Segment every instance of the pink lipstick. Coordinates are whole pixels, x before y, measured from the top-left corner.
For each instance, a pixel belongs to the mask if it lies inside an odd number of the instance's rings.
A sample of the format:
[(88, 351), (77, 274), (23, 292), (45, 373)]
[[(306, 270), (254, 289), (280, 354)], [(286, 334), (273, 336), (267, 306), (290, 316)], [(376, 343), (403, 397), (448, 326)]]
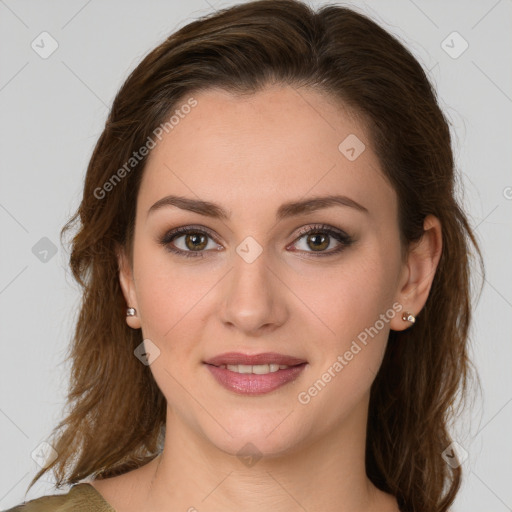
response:
[(227, 389), (238, 394), (259, 395), (270, 392), (296, 379), (305, 368), (307, 361), (296, 357), (273, 353), (266, 353), (251, 355), (231, 352), (219, 355), (205, 361), (207, 368), (218, 382)]

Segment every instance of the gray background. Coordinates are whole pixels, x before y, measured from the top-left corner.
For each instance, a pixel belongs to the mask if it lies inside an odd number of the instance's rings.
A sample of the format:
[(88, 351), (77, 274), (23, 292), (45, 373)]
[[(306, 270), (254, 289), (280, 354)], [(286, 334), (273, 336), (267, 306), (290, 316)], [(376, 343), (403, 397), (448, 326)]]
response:
[[(237, 3), (208, 0), (172, 1), (71, 0), (40, 1), (0, 0), (0, 141), (1, 175), (0, 198), (1, 250), (0, 281), (0, 317), (2, 352), (0, 378), (0, 510), (22, 502), (27, 485), (39, 467), (31, 456), (61, 417), (66, 391), (68, 366), (62, 363), (72, 332), (80, 295), (67, 267), (68, 252), (59, 243), (59, 231), (78, 204), (86, 166), (117, 89), (143, 56), (169, 34), (200, 15)], [(402, 0), (344, 2), (369, 15), (399, 37), (429, 71), (443, 107), (453, 125), (454, 149), (465, 195), (460, 197), (484, 250), (487, 278), (477, 306), (472, 334), (472, 355), (481, 377), (483, 391), (470, 410), (454, 427), (454, 437), (469, 455), (464, 464), (466, 479), (453, 511), (512, 511), (512, 445), (509, 438), (512, 431), (512, 283), (510, 266), (512, 194), (511, 154), (512, 128), (512, 4), (511, 0), (450, 1)], [(45, 30), (59, 43), (56, 51), (44, 60), (31, 46), (33, 40), (43, 52), (40, 34)], [(49, 476), (34, 487), (27, 498), (53, 492)], [(464, 40), (470, 45), (459, 57), (452, 58), (463, 49)], [(44, 51), (50, 50), (50, 39), (45, 39)], [(456, 30), (462, 38), (446, 37)], [(326, 2), (309, 1), (315, 7)]]

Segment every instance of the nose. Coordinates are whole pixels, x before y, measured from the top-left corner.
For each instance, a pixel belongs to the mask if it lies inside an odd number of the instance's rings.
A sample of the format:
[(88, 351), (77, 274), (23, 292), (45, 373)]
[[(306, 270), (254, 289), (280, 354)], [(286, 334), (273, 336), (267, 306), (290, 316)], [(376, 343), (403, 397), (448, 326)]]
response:
[(249, 263), (237, 254), (234, 257), (233, 268), (225, 280), (225, 288), (220, 312), (222, 321), (231, 328), (235, 328), (249, 336), (257, 336), (274, 330), (285, 323), (288, 316), (288, 311), (286, 303), (286, 287), (278, 277), (275, 269), (270, 266), (264, 250), (255, 260)]

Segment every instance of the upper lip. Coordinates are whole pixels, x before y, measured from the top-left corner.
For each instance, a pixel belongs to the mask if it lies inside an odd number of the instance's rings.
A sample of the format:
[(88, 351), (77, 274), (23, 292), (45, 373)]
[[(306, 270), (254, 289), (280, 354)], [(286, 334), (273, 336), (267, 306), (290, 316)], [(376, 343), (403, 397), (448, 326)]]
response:
[(271, 363), (290, 366), (298, 365), (307, 362), (306, 360), (292, 356), (276, 353), (263, 353), (252, 355), (235, 352), (231, 352), (218, 355), (208, 360), (204, 361), (207, 364), (216, 366), (227, 365), (258, 365), (271, 364)]

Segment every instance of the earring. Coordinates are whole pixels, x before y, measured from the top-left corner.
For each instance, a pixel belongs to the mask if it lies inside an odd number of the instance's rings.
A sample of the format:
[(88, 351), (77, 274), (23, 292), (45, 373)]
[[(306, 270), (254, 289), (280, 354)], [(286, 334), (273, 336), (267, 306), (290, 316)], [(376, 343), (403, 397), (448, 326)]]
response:
[(416, 320), (415, 316), (408, 312), (404, 312), (402, 315), (402, 320), (404, 321), (408, 321), (414, 324)]
[(126, 311), (126, 316), (136, 316), (136, 309), (131, 307), (128, 307)]

